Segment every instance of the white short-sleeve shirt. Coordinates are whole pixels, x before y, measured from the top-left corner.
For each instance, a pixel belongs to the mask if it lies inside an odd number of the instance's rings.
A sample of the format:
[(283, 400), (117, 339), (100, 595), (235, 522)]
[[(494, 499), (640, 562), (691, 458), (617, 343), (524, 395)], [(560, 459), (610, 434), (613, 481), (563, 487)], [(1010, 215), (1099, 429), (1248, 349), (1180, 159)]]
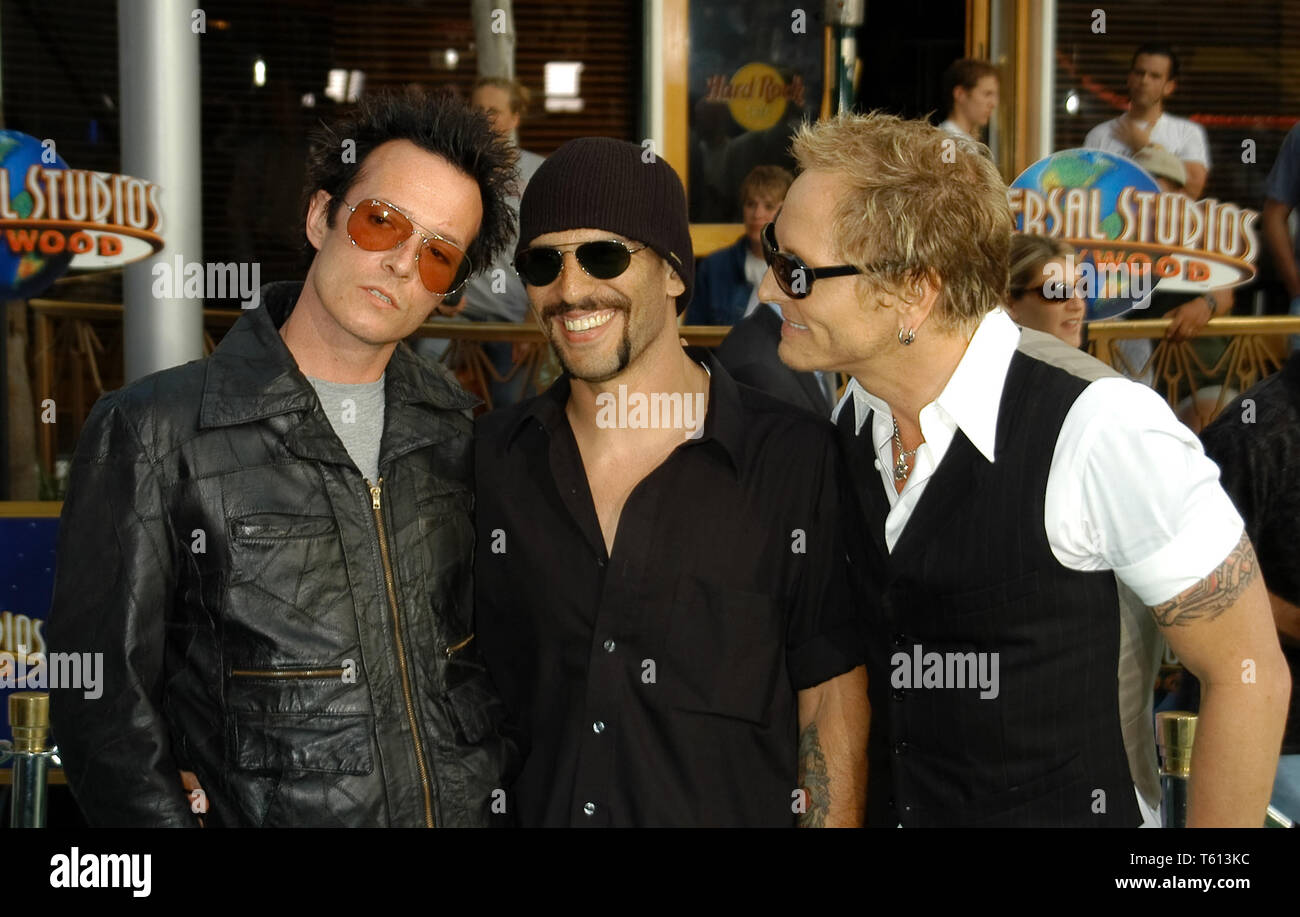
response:
[[(1182, 160), (1197, 163), (1209, 170), (1210, 164), (1207, 135), (1203, 127), (1189, 120), (1162, 112), (1150, 134), (1151, 142), (1159, 145)], [(1101, 150), (1121, 156), (1130, 157), (1136, 152), (1116, 136), (1115, 130), (1121, 118), (1115, 118), (1099, 124), (1088, 132), (1083, 143), (1084, 148)], [(1151, 126), (1149, 121), (1137, 121), (1144, 130)]]
[[(1090, 382), (1067, 413), (1056, 442), (1048, 476), (1044, 524), (1051, 551), (1065, 568), (1080, 571), (1110, 570), (1148, 606), (1165, 602), (1208, 576), (1234, 548), (1245, 529), (1241, 518), (1219, 483), (1219, 468), (1205, 455), (1199, 441), (1155, 392), (1131, 380), (1107, 375)], [(852, 379), (833, 416), (852, 401), (858, 431), (873, 410), (872, 437), (881, 483), (891, 507), (885, 522), (885, 544), (892, 550), (959, 428), (988, 461), (993, 462), (999, 408), (1010, 360), (1021, 343), (1021, 331), (1000, 308), (985, 316), (943, 392), (919, 412), (923, 440), (901, 494), (893, 488), (892, 415), (891, 407)], [(1061, 342), (1061, 358), (1083, 368), (1102, 365)], [(1034, 354), (1059, 366), (1058, 360)]]
[(939, 128), (951, 134), (969, 139), (973, 139), (971, 134), (962, 129), (956, 122), (951, 119), (946, 119), (939, 124)]
[[(902, 492), (894, 489), (892, 448), (893, 424), (891, 407), (852, 379), (832, 416), (836, 418), (848, 403), (855, 412), (855, 431), (860, 432), (866, 418), (874, 411), (871, 434), (880, 480), (891, 506), (884, 525), (886, 546), (892, 550), (959, 428), (987, 460), (994, 463), (997, 422), (1007, 372), (1016, 349), (1091, 381), (1067, 413), (1056, 441), (1046, 486), (1044, 525), (1050, 548), (1062, 566), (1079, 571), (1109, 570), (1147, 606), (1163, 603), (1208, 576), (1236, 546), (1245, 524), (1219, 483), (1219, 468), (1205, 455), (1198, 439), (1176, 419), (1166, 403), (1148, 387), (1115, 375), (1103, 364), (1049, 335), (1019, 329), (1001, 308), (986, 315), (941, 394), (919, 412), (923, 439)], [(1134, 788), (1145, 828), (1161, 826), (1158, 796), (1148, 802), (1136, 784)], [(1120, 712), (1128, 708), (1121, 683)]]

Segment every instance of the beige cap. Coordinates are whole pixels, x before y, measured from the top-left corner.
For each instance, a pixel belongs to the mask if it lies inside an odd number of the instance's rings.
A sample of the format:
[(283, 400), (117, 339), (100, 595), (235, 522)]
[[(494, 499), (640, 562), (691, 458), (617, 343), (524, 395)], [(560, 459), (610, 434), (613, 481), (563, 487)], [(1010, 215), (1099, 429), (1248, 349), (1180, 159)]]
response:
[(1132, 159), (1154, 177), (1165, 178), (1181, 187), (1185, 185), (1187, 178), (1185, 165), (1176, 155), (1162, 148), (1150, 144), (1137, 152)]

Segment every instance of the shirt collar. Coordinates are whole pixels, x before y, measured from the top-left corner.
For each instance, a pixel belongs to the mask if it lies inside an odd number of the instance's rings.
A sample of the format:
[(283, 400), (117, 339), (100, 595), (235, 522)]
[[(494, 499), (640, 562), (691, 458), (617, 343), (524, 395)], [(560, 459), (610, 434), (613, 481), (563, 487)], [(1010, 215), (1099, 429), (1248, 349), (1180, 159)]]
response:
[[(692, 442), (697, 443), (715, 441), (723, 449), (736, 472), (745, 466), (745, 426), (740, 391), (735, 381), (711, 352), (703, 348), (690, 347), (686, 351), (689, 357), (704, 365), (710, 379), (709, 397), (702, 434)], [(571, 377), (566, 372), (543, 393), (523, 404), (519, 416), (511, 428), (507, 442), (513, 444), (519, 433), (531, 423), (537, 423), (549, 436), (566, 420), (565, 409), (571, 389)]]
[[(1007, 371), (1019, 342), (1020, 330), (1000, 307), (984, 316), (954, 372), (933, 404), (946, 424), (962, 431), (970, 441), (990, 462), (994, 461), (998, 415)], [(835, 420), (847, 402), (852, 402), (855, 413), (855, 432), (859, 432), (869, 413), (873, 411), (885, 417), (892, 417), (892, 411), (886, 402), (866, 390), (856, 379), (851, 379), (832, 416)]]
[[(318, 399), (278, 332), (297, 302), (304, 285), (300, 282), (276, 282), (262, 286), (257, 309), (246, 310), (208, 359), (199, 421), (204, 428), (234, 425), (294, 411), (311, 411)], [(478, 402), (451, 379), (445, 370), (417, 356), (404, 342), (397, 345), (385, 370), (385, 398), (389, 407), (404, 403), (423, 403), (439, 409), (466, 410)]]

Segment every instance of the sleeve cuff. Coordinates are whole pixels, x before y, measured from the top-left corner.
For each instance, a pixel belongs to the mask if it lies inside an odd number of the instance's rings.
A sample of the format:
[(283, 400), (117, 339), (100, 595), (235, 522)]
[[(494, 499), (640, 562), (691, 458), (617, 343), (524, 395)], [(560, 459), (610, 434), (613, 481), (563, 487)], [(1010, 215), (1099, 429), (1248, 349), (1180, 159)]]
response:
[(854, 623), (845, 623), (836, 628), (818, 635), (797, 647), (788, 648), (786, 653), (787, 665), (793, 687), (798, 691), (813, 687), (865, 664), (865, 652), (860, 629)]
[(1244, 531), (1244, 523), (1229, 504), (1233, 519), (1232, 525), (1224, 525), (1221, 513), (1205, 513), (1201, 524), (1184, 528), (1175, 539), (1143, 561), (1114, 569), (1115, 576), (1131, 589), (1149, 607), (1169, 600), (1202, 580), (1223, 561), (1239, 541)]

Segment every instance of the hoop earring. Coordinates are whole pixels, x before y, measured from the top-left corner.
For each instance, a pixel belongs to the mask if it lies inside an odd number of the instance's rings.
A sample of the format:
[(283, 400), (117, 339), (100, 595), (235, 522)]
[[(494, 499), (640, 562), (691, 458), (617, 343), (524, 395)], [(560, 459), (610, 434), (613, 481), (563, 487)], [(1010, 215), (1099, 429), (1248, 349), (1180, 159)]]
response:
[(911, 344), (915, 339), (915, 331), (912, 329), (904, 329), (900, 328), (898, 332), (898, 337), (899, 343), (905, 346)]

